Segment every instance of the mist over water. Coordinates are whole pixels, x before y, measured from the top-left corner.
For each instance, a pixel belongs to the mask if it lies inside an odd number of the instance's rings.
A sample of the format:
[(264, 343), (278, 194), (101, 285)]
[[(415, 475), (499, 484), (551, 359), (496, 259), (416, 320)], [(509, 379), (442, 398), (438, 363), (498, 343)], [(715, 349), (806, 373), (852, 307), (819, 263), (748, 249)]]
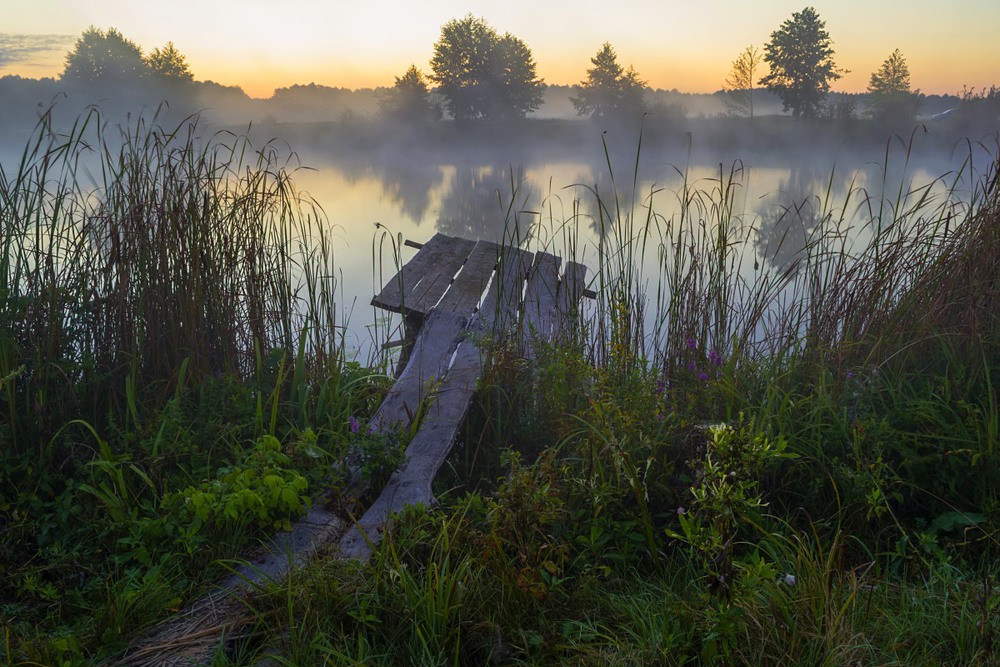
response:
[[(347, 347), (365, 360), (376, 342), (386, 339), (386, 314), (372, 310), (369, 301), (396, 269), (391, 246), (400, 239), (424, 242), (437, 232), (473, 239), (517, 239), (532, 249), (544, 249), (582, 261), (595, 270), (601, 240), (616, 235), (616, 220), (632, 218), (636, 230), (647, 230), (645, 281), (657, 283), (657, 228), (681, 215), (681, 201), (695, 192), (709, 204), (720, 187), (732, 192), (732, 216), (742, 225), (748, 256), (741, 271), (793, 269), (804, 244), (834, 222), (864, 238), (874, 211), (894, 206), (929, 189), (936, 197), (968, 197), (996, 149), (988, 127), (968, 130), (931, 121), (886, 132), (855, 124), (794, 124), (787, 118), (664, 117), (653, 114), (609, 125), (557, 117), (532, 118), (518, 123), (463, 125), (451, 122), (412, 126), (347, 112), (335, 121), (320, 122), (240, 105), (195, 106), (204, 99), (163, 106), (142, 105), (139, 98), (111, 100), (97, 96), (101, 112), (93, 121), (130, 128), (141, 118), (170, 127), (198, 114), (197, 133), (206, 139), (249, 134), (253, 147), (277, 151), (288, 158), (295, 186), (320, 205), (336, 237), (337, 288), (347, 328)], [(8, 174), (15, 168), (32, 127), (45, 108), (36, 104), (6, 112), (0, 162)], [(51, 122), (68, 130), (94, 97), (81, 94), (57, 102)], [(213, 89), (210, 101), (218, 103), (227, 92)], [(416, 251), (402, 248), (402, 262)]]
[[(647, 244), (645, 280), (653, 286), (659, 279), (656, 258), (659, 243), (656, 228), (678, 218), (686, 191), (710, 198), (721, 187), (732, 186), (733, 215), (743, 227), (750, 256), (741, 264), (749, 279), (754, 268), (781, 272), (793, 268), (805, 244), (831, 226), (851, 230), (859, 243), (871, 235), (871, 217), (928, 193), (940, 199), (970, 197), (981, 168), (989, 165), (989, 144), (960, 143), (948, 148), (921, 127), (911, 137), (887, 139), (881, 143), (857, 143), (843, 137), (818, 137), (771, 148), (737, 142), (727, 145), (706, 134), (703, 141), (696, 131), (652, 138), (626, 129), (604, 133), (599, 127), (581, 130), (579, 141), (553, 145), (549, 152), (532, 145), (484, 145), (472, 149), (458, 145), (432, 151), (362, 152), (341, 156), (314, 141), (291, 142), (303, 163), (312, 168), (296, 173), (296, 182), (320, 202), (342, 241), (337, 263), (342, 275), (340, 286), (350, 317), (349, 347), (364, 349), (374, 338), (372, 332), (383, 313), (373, 312), (367, 303), (394, 271), (390, 240), (398, 238), (424, 242), (437, 232), (467, 238), (500, 241), (514, 237), (533, 249), (544, 249), (588, 263), (593, 277), (602, 237), (613, 236), (620, 216), (632, 216), (636, 230), (643, 231), (650, 207), (655, 215)], [(416, 251), (403, 248), (404, 262)], [(605, 210), (598, 210), (598, 194)]]

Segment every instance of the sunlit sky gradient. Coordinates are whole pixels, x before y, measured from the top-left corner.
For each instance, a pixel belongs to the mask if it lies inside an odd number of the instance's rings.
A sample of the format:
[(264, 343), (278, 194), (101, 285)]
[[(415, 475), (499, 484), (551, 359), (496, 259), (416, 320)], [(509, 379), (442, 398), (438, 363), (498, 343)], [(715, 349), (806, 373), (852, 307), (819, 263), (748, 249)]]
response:
[[(807, 5), (801, 1), (671, 0), (531, 0), (381, 0), (240, 0), (170, 0), (158, 3), (147, 0), (0, 0), (0, 74), (19, 74), (30, 78), (59, 75), (65, 54), (87, 26), (114, 27), (148, 51), (171, 40), (186, 57), (196, 79), (240, 86), (253, 97), (269, 97), (276, 87), (310, 83), (351, 88), (388, 86), (413, 63), (426, 73), (442, 24), (470, 13), (484, 18), (502, 33), (508, 31), (525, 41), (535, 56), (539, 75), (551, 84), (573, 84), (583, 79), (591, 58), (605, 41), (611, 42), (624, 65), (632, 64), (650, 86), (687, 92), (712, 92), (720, 88), (733, 59), (750, 43), (761, 47), (784, 20)], [(974, 88), (1000, 83), (999, 0), (822, 0), (813, 3), (833, 40), (837, 63), (851, 72), (834, 84), (834, 91), (863, 92), (871, 74), (896, 47), (909, 62), (913, 87), (928, 93), (956, 93), (965, 85)], [(40, 36), (65, 35), (65, 43), (40, 40)]]

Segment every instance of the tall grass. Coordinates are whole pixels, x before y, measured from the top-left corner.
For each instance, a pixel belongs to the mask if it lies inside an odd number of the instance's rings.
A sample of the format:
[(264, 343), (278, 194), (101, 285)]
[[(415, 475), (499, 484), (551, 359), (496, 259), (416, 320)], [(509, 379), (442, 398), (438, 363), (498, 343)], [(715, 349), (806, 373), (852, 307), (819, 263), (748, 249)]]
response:
[(296, 191), (290, 177), (296, 167), (275, 143), (255, 149), (246, 138), (224, 132), (202, 137), (195, 117), (175, 127), (160, 127), (156, 115), (136, 117), (128, 127), (109, 128), (94, 109), (63, 133), (52, 127), (49, 113), (42, 117), (18, 164), (0, 172), (0, 229), (4, 251), (0, 259), (0, 371), (8, 434), (17, 453), (36, 447), (44, 457), (53, 434), (71, 419), (85, 419), (99, 429), (111, 417), (127, 428), (142, 421), (148, 408), (159, 404), (182, 384), (225, 375), (253, 382), (272, 355), (308, 349), (316, 377), (337, 368), (341, 357), (332, 249), (324, 227), (325, 215), (316, 203)]
[[(288, 662), (462, 664), (768, 664), (805, 661), (820, 664), (932, 664), (994, 661), (996, 503), (996, 365), (1000, 360), (997, 322), (997, 165), (917, 190), (885, 182), (870, 192), (854, 185), (835, 197), (833, 181), (807, 204), (789, 201), (784, 216), (809, 216), (804, 245), (788, 263), (755, 254), (762, 221), (740, 209), (740, 192), (750, 176), (741, 164), (671, 193), (654, 186), (642, 194), (635, 174), (609, 191), (587, 187), (567, 218), (539, 216), (555, 229), (508, 234), (551, 251), (585, 221), (600, 230), (592, 283), (599, 294), (559, 346), (537, 345), (535, 359), (525, 362), (501, 336), (476, 338), (491, 348), (467, 442), (517, 450), (504, 456), (477, 493), (439, 492), (439, 508), (404, 512), (363, 570), (315, 563), (315, 577), (263, 595), (257, 613), (277, 624), (270, 640)], [(673, 194), (681, 206), (672, 217), (657, 213), (659, 198)], [(758, 456), (770, 443), (781, 442), (780, 456)]]
[[(291, 484), (283, 493), (297, 505), (278, 522), (301, 514), (318, 484), (335, 484), (334, 459), (347, 450), (348, 415), (366, 415), (372, 391), (361, 369), (345, 359), (333, 247), (325, 211), (291, 182), (298, 165), (289, 149), (274, 141), (256, 148), (247, 137), (227, 132), (204, 132), (196, 116), (166, 127), (156, 112), (132, 118), (127, 126), (112, 126), (93, 108), (65, 130), (55, 127), (51, 110), (41, 118), (18, 161), (0, 165), (0, 498), (2, 624), (16, 633), (0, 661), (26, 655), (43, 664), (108, 650), (128, 632), (144, 627), (196, 590), (217, 558), (234, 557), (270, 526), (255, 525), (266, 484)], [(50, 635), (55, 627), (72, 628), (73, 646)]]
[[(972, 169), (974, 146), (965, 167), (940, 182), (916, 189), (884, 180), (874, 192), (853, 184), (836, 196), (832, 172), (825, 193), (785, 205), (785, 221), (808, 215), (803, 244), (787, 262), (756, 254), (763, 220), (740, 208), (749, 173), (740, 162), (696, 183), (680, 168), (680, 189), (640, 188), (639, 155), (626, 179), (611, 172), (611, 189), (588, 187), (557, 230), (523, 230), (513, 204), (506, 209), (513, 244), (564, 241), (573, 260), (585, 210), (599, 233), (592, 283), (598, 295), (557, 347), (540, 345), (528, 363), (501, 337), (482, 331), (476, 342), (493, 342), (480, 394), (488, 408), (478, 438), (525, 451), (505, 456), (493, 496), (467, 495), (450, 518), (424, 509), (404, 515), (363, 571), (321, 564), (254, 609), (287, 661), (501, 663), (684, 661), (760, 664), (803, 656), (827, 664), (935, 660), (949, 653), (992, 658), (998, 474), (1000, 313), (998, 149), (984, 172)], [(4, 237), (0, 291), (0, 389), (4, 401), (1, 522), (10, 537), (4, 553), (27, 559), (30, 527), (23, 509), (51, 503), (45, 521), (64, 527), (76, 517), (70, 485), (107, 496), (102, 505), (141, 529), (111, 543), (144, 538), (134, 505), (167, 489), (127, 445), (169, 440), (153, 417), (189, 386), (232, 377), (255, 404), (251, 436), (344, 418), (344, 369), (333, 283), (333, 256), (321, 209), (291, 185), (293, 167), (273, 144), (256, 150), (244, 138), (223, 134), (201, 137), (193, 120), (168, 130), (141, 118), (116, 134), (95, 111), (61, 135), (44, 118), (15, 170), (0, 172)], [(175, 588), (122, 571), (110, 576), (103, 624), (121, 634), (130, 609), (115, 591), (149, 590), (159, 614)], [(60, 591), (24, 567), (27, 576), (4, 587), (46, 603)], [(958, 628), (939, 647), (909, 650), (922, 628), (941, 629)], [(895, 626), (869, 620), (900, 618), (917, 581), (928, 588), (917, 613)], [(748, 446), (773, 440), (788, 444), (774, 460), (750, 460)], [(278, 440), (267, 437), (259, 456), (269, 466), (285, 455)], [(501, 293), (480, 320), (507, 326)], [(657, 212), (664, 195), (680, 204), (670, 217)], [(302, 433), (302, 452), (316, 453), (316, 440)], [(649, 614), (651, 589), (667, 611)], [(73, 558), (66, 546), (50, 539), (51, 552)], [(723, 447), (705, 433), (731, 433)]]

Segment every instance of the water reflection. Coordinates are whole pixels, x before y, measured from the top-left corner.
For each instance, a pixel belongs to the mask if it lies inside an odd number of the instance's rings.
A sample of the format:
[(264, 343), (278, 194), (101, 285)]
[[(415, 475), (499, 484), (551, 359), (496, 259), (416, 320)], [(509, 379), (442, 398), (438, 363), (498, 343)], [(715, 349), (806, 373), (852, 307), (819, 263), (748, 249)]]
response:
[[(532, 161), (508, 164), (498, 158), (443, 149), (425, 154), (357, 156), (340, 163), (329, 157), (299, 185), (317, 199), (341, 233), (344, 249), (338, 249), (338, 268), (344, 273), (341, 286), (346, 304), (354, 304), (349, 327), (365, 339), (363, 329), (371, 324), (365, 305), (392, 271), (384, 267), (373, 272), (372, 241), (377, 221), (395, 236), (422, 242), (437, 232), (474, 239), (500, 240), (507, 221), (518, 220), (522, 239), (530, 234), (558, 253), (567, 248), (595, 268), (596, 249), (612, 235), (620, 235), (619, 220), (633, 216), (633, 233), (641, 233), (650, 200), (659, 221), (679, 220), (686, 182), (690, 191), (702, 191), (707, 204), (688, 213), (704, 217), (690, 222), (712, 226), (716, 221), (707, 207), (718, 196), (712, 192), (727, 185), (731, 164), (705, 161), (677, 167), (676, 156), (664, 153), (642, 163), (638, 180), (626, 167), (612, 171), (598, 160), (581, 158), (558, 162)], [(870, 232), (871, 213), (883, 198), (931, 182), (950, 169), (953, 159), (932, 155), (901, 168), (891, 160), (887, 170), (883, 154), (867, 160), (853, 154), (851, 163), (835, 166), (836, 156), (811, 160), (779, 159), (773, 155), (745, 158), (733, 172), (737, 188), (733, 213), (755, 229), (748, 250), (757, 256), (742, 263), (745, 268), (760, 263), (779, 272), (795, 268), (807, 242), (815, 241), (818, 249), (839, 252), (848, 228), (852, 239)], [(653, 285), (661, 279), (656, 273), (644, 277)], [(315, 165), (317, 161), (306, 155), (302, 162)], [(655, 256), (645, 266), (658, 267)], [(656, 248), (655, 230), (649, 248)], [(413, 254), (405, 249), (402, 262)]]
[(779, 186), (774, 193), (764, 197), (756, 210), (757, 222), (757, 232), (753, 243), (758, 257), (780, 273), (795, 269), (799, 261), (803, 259), (805, 250), (815, 237), (824, 217), (823, 202), (843, 195), (844, 185), (840, 179), (836, 183), (841, 186), (835, 190), (821, 193), (822, 184), (815, 168), (808, 167), (790, 170), (787, 177), (781, 179)]
[(500, 240), (505, 232), (505, 225), (516, 220), (521, 223), (526, 212), (536, 211), (539, 194), (537, 186), (525, 178), (523, 171), (509, 166), (481, 165), (466, 163), (455, 166), (437, 216), (437, 231), (450, 235), (466, 238)]
[(384, 198), (398, 207), (401, 214), (412, 222), (418, 224), (425, 218), (432, 202), (431, 192), (434, 187), (440, 185), (443, 177), (441, 169), (428, 168), (426, 165), (409, 161), (402, 161), (379, 167), (376, 178), (381, 181)]

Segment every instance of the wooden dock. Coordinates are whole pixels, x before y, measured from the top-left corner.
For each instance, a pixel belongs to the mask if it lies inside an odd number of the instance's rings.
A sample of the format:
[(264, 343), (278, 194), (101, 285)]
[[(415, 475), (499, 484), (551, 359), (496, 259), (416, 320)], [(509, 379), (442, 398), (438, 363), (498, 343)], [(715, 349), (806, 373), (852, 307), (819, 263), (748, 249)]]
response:
[(524, 356), (533, 357), (533, 343), (557, 337), (584, 294), (585, 266), (542, 252), (535, 253), (482, 241), (476, 242), (438, 234), (424, 244), (372, 301), (374, 305), (402, 315), (405, 322), (404, 359), (399, 376), (369, 425), (380, 433), (409, 427), (413, 415), (424, 405), (424, 416), (406, 451), (406, 461), (361, 518), (345, 529), (342, 519), (318, 503), (287, 532), (273, 536), (266, 551), (250, 562), (243, 563), (212, 592), (134, 641), (115, 667), (153, 667), (208, 664), (223, 637), (236, 636), (255, 619), (241, 598), (262, 582), (283, 580), (291, 568), (301, 567), (323, 546), (339, 541), (340, 557), (367, 560), (393, 515), (409, 504), (432, 504), (431, 483), (452, 446), (468, 410), (483, 367), (483, 355), (476, 343), (486, 337), (518, 336)]
[(392, 514), (410, 504), (432, 504), (431, 482), (452, 447), (468, 409), (483, 368), (483, 356), (476, 341), (517, 335), (525, 355), (531, 358), (535, 342), (558, 336), (583, 296), (586, 266), (572, 261), (563, 265), (560, 257), (484, 241), (478, 242), (437, 234), (396, 274), (374, 298), (371, 304), (403, 315), (406, 332), (404, 347), (405, 366), (369, 425), (379, 433), (409, 426), (420, 405), (428, 402), (419, 430), (407, 447), (405, 465), (393, 475), (379, 497), (356, 524), (350, 528), (339, 543), (344, 558), (367, 558), (373, 545), (377, 544)]

